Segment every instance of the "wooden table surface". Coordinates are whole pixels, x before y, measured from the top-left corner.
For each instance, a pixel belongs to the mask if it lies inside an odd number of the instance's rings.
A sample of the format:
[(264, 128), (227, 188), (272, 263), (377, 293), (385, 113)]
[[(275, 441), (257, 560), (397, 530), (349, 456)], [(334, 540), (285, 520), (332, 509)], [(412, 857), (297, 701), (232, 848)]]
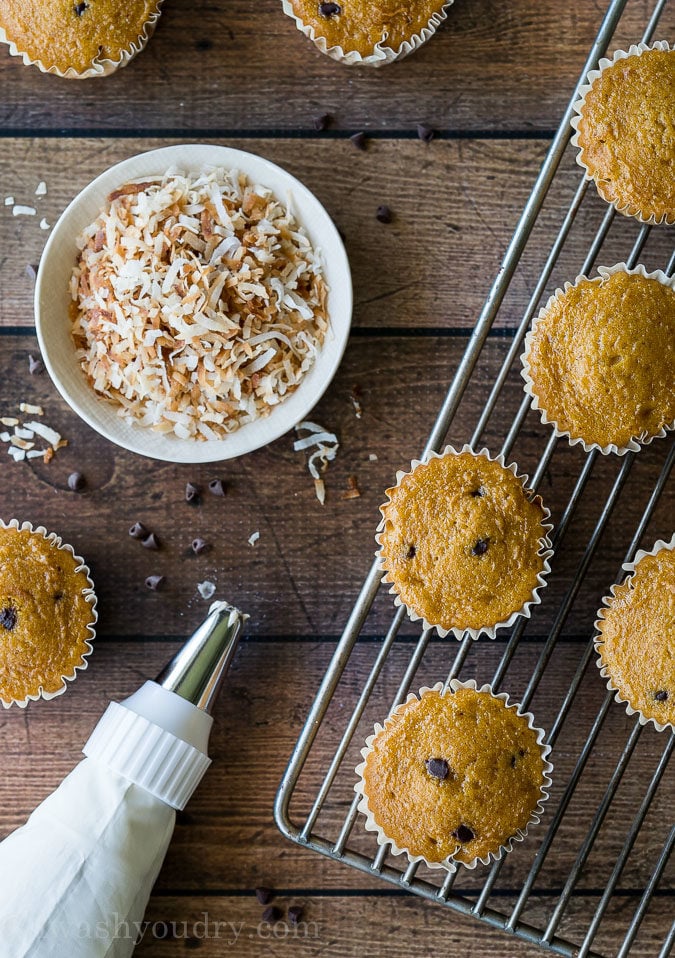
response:
[[(152, 923), (136, 953), (147, 958), (174, 958), (195, 947), (206, 956), (319, 955), (508, 955), (532, 958), (542, 951), (286, 842), (273, 824), (272, 805), (279, 780), (370, 563), (378, 505), (396, 470), (420, 452), (604, 14), (605, 3), (582, 0), (457, 0), (439, 34), (408, 60), (375, 72), (348, 68), (321, 55), (282, 12), (279, 0), (167, 0), (156, 34), (140, 57), (111, 78), (76, 83), (45, 76), (0, 50), (0, 194), (39, 208), (36, 218), (15, 217), (0, 203), (0, 369), (3, 416), (23, 401), (43, 404), (46, 420), (70, 441), (51, 462), (3, 463), (2, 515), (42, 524), (69, 540), (92, 566), (101, 617), (91, 666), (61, 698), (1, 714), (0, 830), (15, 829), (79, 759), (81, 746), (109, 700), (122, 698), (159, 670), (208, 610), (196, 587), (203, 579), (252, 616), (215, 715), (213, 766), (179, 823), (147, 913)], [(327, 502), (321, 507), (292, 434), (236, 461), (192, 467), (153, 462), (114, 447), (84, 425), (62, 401), (47, 375), (29, 375), (28, 355), (38, 355), (33, 323), (31, 266), (38, 263), (47, 234), (38, 227), (42, 215), (52, 225), (64, 207), (95, 175), (131, 154), (176, 142), (218, 142), (257, 152), (286, 167), (316, 193), (345, 236), (355, 284), (353, 331), (342, 366), (311, 418), (339, 435), (340, 451), (326, 473)], [(665, 441), (643, 450), (569, 618), (535, 705), (547, 724), (585, 647), (599, 600), (613, 579), (664, 459)], [(616, 704), (591, 759), (590, 788), (565, 817), (559, 866), (537, 898), (529, 918), (539, 924), (548, 914), (633, 723)], [(530, 254), (491, 335), (449, 439), (466, 442), (542, 265)], [(673, 790), (661, 788), (597, 943), (609, 942), (635, 909), (664, 837), (660, 822), (672, 820)], [(582, 871), (575, 903), (597, 902), (635, 811), (629, 794), (612, 808), (605, 842)], [(591, 665), (569, 732), (559, 743), (560, 791), (604, 692)], [(617, 471), (616, 462), (599, 462), (593, 479), (598, 499), (588, 498), (558, 559), (562, 583), (578, 559), (573, 543), (584, 542)], [(631, 954), (655, 956), (673, 919), (673, 868), (665, 874)], [(552, 618), (545, 602), (537, 626), (511, 667), (504, 687), (521, 696)], [(557, 519), (584, 457), (565, 446), (544, 483)], [(575, 277), (604, 208), (593, 196), (555, 282)], [(573, 161), (565, 162), (540, 222), (545, 237), (580, 179)], [(524, 471), (533, 470), (549, 434), (532, 416), (514, 453)], [(613, 45), (638, 41), (654, 4), (629, 0)], [(665, 740), (649, 728), (627, 779), (638, 782), (651, 772)], [(642, 257), (650, 269), (664, 266), (672, 248), (673, 230), (653, 231)], [(672, 533), (672, 485), (661, 498), (642, 544)], [(467, 675), (490, 676), (505, 644), (479, 643)], [(374, 642), (359, 644), (346, 676), (353, 696), (370, 665)], [(263, 923), (254, 888), (273, 887), (283, 920), (273, 929)], [(447, 643), (431, 642), (422, 679), (443, 678), (448, 667)], [(225, 498), (205, 494), (196, 507), (183, 501), (187, 480), (204, 486), (214, 477), (224, 480)], [(622, 257), (637, 227), (619, 222), (601, 261)], [(149, 553), (126, 533), (135, 520), (157, 532), (162, 549)], [(399, 677), (394, 656), (374, 705), (386, 715)], [(383, 595), (367, 628), (372, 639), (386, 630), (392, 606)], [(675, 3), (666, 4), (658, 37), (675, 40)], [(285, 919), (288, 905), (302, 904), (308, 925), (299, 934)], [(517, 874), (508, 863), (498, 892), (512, 902)], [(576, 939), (585, 931), (574, 904), (562, 930)], [(338, 728), (350, 701), (348, 691), (334, 703), (330, 727)], [(507, 382), (503, 413), (522, 396), (516, 375)], [(66, 477), (76, 469), (87, 478), (84, 492), (69, 491)], [(166, 575), (165, 589), (154, 594), (143, 585), (148, 574)], [(385, 225), (374, 217), (379, 204), (390, 205), (394, 222)], [(208, 551), (194, 557), (188, 545), (198, 535), (209, 543)], [(485, 435), (498, 446), (506, 429), (498, 420)], [(417, 138), (419, 122), (438, 131), (430, 144)], [(368, 149), (358, 150), (348, 137), (365, 131)], [(331, 751), (316, 754), (314, 769), (325, 770)], [(355, 476), (361, 497), (344, 497)], [(331, 116), (327, 129), (317, 131), (315, 119)], [(48, 195), (33, 195), (43, 179)]]

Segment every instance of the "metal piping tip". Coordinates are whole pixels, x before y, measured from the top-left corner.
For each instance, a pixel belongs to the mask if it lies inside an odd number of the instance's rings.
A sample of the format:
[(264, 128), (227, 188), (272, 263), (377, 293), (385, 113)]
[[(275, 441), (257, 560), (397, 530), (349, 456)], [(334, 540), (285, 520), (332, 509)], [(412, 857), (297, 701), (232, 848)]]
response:
[(210, 714), (238, 644), (243, 625), (249, 616), (223, 601), (216, 601), (211, 605), (208, 616), (195, 631), (182, 648), (155, 680), (159, 685), (175, 693)]

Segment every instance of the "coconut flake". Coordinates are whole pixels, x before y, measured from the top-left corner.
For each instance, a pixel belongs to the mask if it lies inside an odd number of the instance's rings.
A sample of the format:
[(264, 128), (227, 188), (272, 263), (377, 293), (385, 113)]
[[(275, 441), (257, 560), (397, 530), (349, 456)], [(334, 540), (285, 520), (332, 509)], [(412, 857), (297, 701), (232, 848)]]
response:
[(40, 181), (35, 191), (35, 195), (39, 196), (43, 196), (47, 194), (47, 186), (44, 181)]
[(15, 201), (14, 197), (10, 195), (11, 196), (6, 196), (4, 200), (4, 205), (7, 206), (13, 206), (15, 202)]
[(211, 598), (215, 594), (216, 586), (213, 582), (206, 580), (197, 584), (197, 588), (202, 598), (206, 600)]
[(47, 230), (51, 228), (51, 227), (48, 221), (44, 218), (42, 218), (39, 225), (41, 230)]
[(249, 545), (253, 547), (256, 544), (260, 537), (260, 531), (255, 531), (249, 536), (248, 541)]
[(19, 406), (21, 412), (40, 416), (44, 415), (43, 407), (22, 402)]
[(307, 461), (308, 470), (314, 481), (316, 497), (322, 505), (325, 501), (325, 485), (319, 474), (327, 469), (328, 462), (335, 459), (339, 445), (336, 435), (329, 432), (317, 424), (310, 421), (304, 421), (295, 426), (296, 432), (305, 431), (309, 434), (295, 441), (293, 447), (295, 451), (303, 451), (316, 446), (317, 448), (312, 452)]
[(32, 421), (23, 424), (25, 427), (31, 430), (37, 435), (46, 440), (49, 444), (55, 448), (59, 447), (62, 441), (59, 433), (42, 423)]
[(14, 217), (22, 215), (28, 216), (32, 216), (36, 215), (36, 208), (24, 205), (14, 205), (12, 211)]

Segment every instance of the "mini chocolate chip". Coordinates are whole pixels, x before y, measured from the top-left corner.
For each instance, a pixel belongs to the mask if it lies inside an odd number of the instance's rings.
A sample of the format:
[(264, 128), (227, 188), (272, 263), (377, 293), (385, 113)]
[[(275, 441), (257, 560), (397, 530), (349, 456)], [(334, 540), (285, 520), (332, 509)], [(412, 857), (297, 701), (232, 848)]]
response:
[(190, 482), (187, 482), (185, 490), (185, 500), (188, 502), (198, 502), (200, 494), (200, 487)]
[(428, 143), (433, 139), (435, 134), (435, 130), (431, 127), (427, 125), (423, 124), (417, 124), (417, 134), (419, 139), (426, 143)]
[(145, 584), (147, 588), (153, 591), (157, 591), (163, 584), (165, 580), (165, 577), (161, 575), (151, 575), (145, 579)]
[(318, 11), (321, 16), (328, 18), (340, 15), (342, 11), (339, 4), (332, 2), (321, 2), (319, 5)]
[(415, 545), (410, 545), (408, 550), (406, 554), (406, 559), (411, 559), (415, 557), (416, 553), (416, 549)]
[(654, 699), (657, 701), (667, 701), (669, 696), (667, 690), (661, 690), (654, 693)]
[(148, 531), (142, 522), (136, 522), (130, 527), (128, 532), (131, 537), (137, 539), (142, 539), (146, 537), (148, 533)]
[(471, 496), (474, 498), (479, 498), (485, 496), (485, 489), (481, 486), (472, 491)]
[(193, 540), (191, 544), (191, 549), (195, 554), (199, 554), (204, 551), (207, 547), (207, 543), (203, 539), (198, 537)]
[(478, 539), (474, 545), (471, 550), (471, 554), (475, 556), (480, 556), (485, 554), (488, 550), (490, 541), (489, 537), (484, 539)]
[(88, 5), (86, 2), (80, 2), (74, 5), (74, 12), (79, 18), (84, 12), (87, 9)]
[(86, 481), (83, 475), (78, 472), (73, 472), (68, 477), (67, 482), (68, 488), (72, 491), (82, 491), (86, 485)]
[(288, 919), (291, 925), (297, 925), (302, 917), (303, 911), (303, 907), (295, 905), (288, 908)]
[(16, 609), (12, 606), (8, 606), (0, 609), (0, 626), (9, 631), (13, 630), (17, 621), (17, 614)]
[(277, 922), (281, 918), (282, 914), (281, 910), (277, 906), (271, 905), (264, 910), (262, 916), (263, 921), (270, 923)]
[(29, 354), (28, 358), (29, 368), (29, 375), (37, 375), (41, 374), (44, 370), (44, 365), (40, 358), (36, 358)]
[(268, 887), (263, 886), (255, 888), (255, 894), (258, 901), (261, 905), (267, 905), (274, 899), (274, 890)]
[(452, 834), (456, 839), (462, 843), (466, 843), (469, 842), (475, 838), (474, 832), (467, 825), (461, 824)]
[(60, 601), (63, 597), (64, 593), (62, 591), (58, 591), (54, 594), (53, 598), (55, 602), (56, 602)]
[(213, 495), (221, 497), (225, 496), (225, 488), (222, 480), (215, 478), (210, 481), (208, 485), (209, 490)]
[(433, 777), (440, 780), (444, 780), (448, 777), (449, 771), (449, 766), (447, 760), (440, 758), (426, 759), (424, 763), (429, 774)]
[(366, 136), (364, 132), (358, 132), (350, 136), (350, 140), (354, 146), (356, 148), (364, 152), (367, 148), (367, 140)]
[(327, 113), (314, 117), (313, 122), (313, 126), (316, 131), (323, 131), (329, 126), (333, 119), (331, 115)]
[(384, 224), (388, 224), (392, 222), (393, 216), (391, 209), (386, 205), (381, 205), (377, 207), (376, 215), (376, 219), (380, 222)]
[(159, 541), (154, 533), (150, 533), (144, 538), (143, 538), (141, 543), (144, 548), (155, 551), (159, 549), (160, 546)]

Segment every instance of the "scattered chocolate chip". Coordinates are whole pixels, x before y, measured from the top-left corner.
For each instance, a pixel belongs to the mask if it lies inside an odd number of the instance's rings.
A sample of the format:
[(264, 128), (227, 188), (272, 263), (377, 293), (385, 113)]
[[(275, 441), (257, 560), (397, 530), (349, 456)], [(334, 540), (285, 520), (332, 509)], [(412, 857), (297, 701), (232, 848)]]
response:
[(191, 548), (193, 552), (197, 555), (204, 551), (207, 547), (207, 543), (203, 539), (198, 537), (193, 540), (191, 544)]
[(328, 18), (340, 15), (342, 11), (340, 5), (334, 2), (321, 2), (319, 5), (318, 11), (321, 16)]
[(478, 539), (474, 545), (471, 550), (471, 554), (475, 556), (479, 556), (483, 555), (487, 552), (490, 541), (488, 537), (484, 539)]
[(16, 609), (12, 606), (8, 606), (0, 609), (0, 626), (9, 631), (13, 630), (17, 621), (17, 614)]
[(200, 487), (190, 482), (187, 482), (185, 490), (185, 500), (188, 502), (198, 502), (200, 495)]
[(212, 479), (208, 485), (209, 490), (213, 495), (221, 497), (225, 496), (225, 488), (223, 482), (219, 479)]
[(406, 554), (406, 559), (411, 559), (415, 557), (416, 553), (416, 549), (415, 545), (410, 545)]
[(288, 908), (288, 919), (291, 925), (296, 926), (299, 922), (302, 916), (303, 912), (303, 907), (295, 905)]
[(147, 588), (153, 591), (157, 591), (163, 584), (165, 580), (165, 577), (161, 575), (151, 575), (145, 579), (145, 584)]
[(476, 838), (474, 833), (468, 826), (461, 824), (452, 834), (456, 839), (462, 843), (466, 843)]
[(255, 894), (258, 901), (261, 905), (267, 905), (274, 899), (274, 890), (268, 887), (263, 886), (255, 888)]
[(384, 224), (388, 224), (392, 222), (393, 216), (391, 209), (386, 205), (381, 205), (377, 207), (376, 215), (376, 219), (380, 222)]
[(159, 549), (160, 545), (158, 539), (154, 533), (150, 533), (144, 538), (143, 538), (141, 543), (144, 548), (155, 551)]
[(427, 125), (423, 124), (417, 124), (417, 134), (419, 139), (426, 143), (428, 143), (433, 139), (435, 134), (435, 130), (431, 127)]
[(79, 18), (84, 12), (87, 9), (88, 5), (86, 2), (80, 2), (74, 5), (74, 12)]
[(350, 136), (350, 140), (355, 147), (356, 148), (364, 152), (367, 148), (367, 140), (366, 136), (364, 132), (358, 132)]
[(72, 491), (82, 491), (86, 485), (86, 481), (83, 475), (78, 472), (73, 472), (68, 477), (67, 482), (68, 488)]
[(447, 760), (440, 758), (433, 758), (425, 760), (425, 765), (428, 772), (432, 777), (440, 780), (444, 780), (448, 777), (449, 771), (449, 766)]
[(484, 496), (485, 494), (485, 489), (481, 486), (472, 491), (471, 496), (474, 498), (479, 498)]
[(40, 358), (36, 358), (29, 354), (28, 358), (29, 368), (29, 375), (37, 375), (41, 374), (44, 370), (44, 365)]
[(142, 522), (135, 522), (129, 529), (129, 534), (132, 538), (139, 539), (143, 539), (148, 535), (148, 531)]
[(314, 129), (317, 131), (321, 131), (325, 130), (329, 126), (333, 119), (331, 115), (327, 113), (314, 117), (313, 122)]
[(654, 693), (654, 699), (657, 701), (667, 701), (669, 696), (667, 690), (660, 690)]
[(272, 923), (276, 922), (282, 917), (282, 913), (280, 909), (276, 906), (273, 905), (266, 908), (263, 912), (262, 918), (264, 922)]

